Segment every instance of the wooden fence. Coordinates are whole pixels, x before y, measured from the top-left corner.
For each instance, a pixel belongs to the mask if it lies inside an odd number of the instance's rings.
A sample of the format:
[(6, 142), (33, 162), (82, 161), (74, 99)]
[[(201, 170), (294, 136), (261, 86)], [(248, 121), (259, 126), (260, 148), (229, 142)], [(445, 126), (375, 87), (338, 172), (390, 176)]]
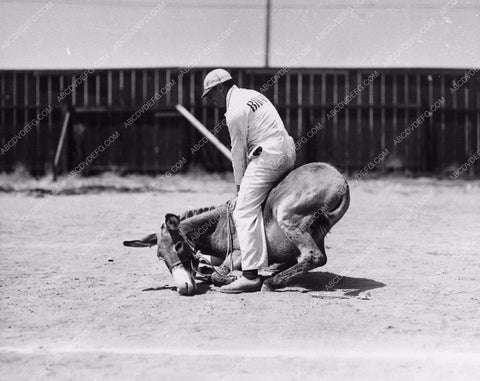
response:
[[(350, 173), (361, 170), (387, 149), (390, 154), (370, 171), (408, 170), (415, 172), (440, 173), (448, 168), (453, 169), (469, 160), (480, 148), (480, 77), (475, 71), (443, 69), (284, 69), (235, 68), (230, 71), (239, 86), (263, 91), (277, 107), (287, 128), (298, 144), (297, 164), (315, 161), (327, 161)], [(60, 163), (63, 171), (71, 170), (113, 134), (118, 133), (118, 138), (92, 160), (85, 171), (113, 171), (157, 173), (166, 171), (183, 158), (191, 165), (198, 164), (210, 170), (228, 170), (232, 166), (218, 151), (208, 144), (197, 150), (191, 148), (203, 146), (202, 138), (175, 110), (175, 104), (181, 103), (211, 130), (222, 121), (224, 112), (200, 99), (203, 78), (209, 69), (160, 68), (156, 69), (125, 69), (86, 71), (0, 71), (1, 171), (12, 171), (19, 163), (37, 175), (50, 170), (57, 146), (65, 113), (70, 110), (71, 116)], [(471, 160), (466, 174), (480, 174), (480, 163)], [(223, 127), (217, 136), (229, 147), (228, 130)]]

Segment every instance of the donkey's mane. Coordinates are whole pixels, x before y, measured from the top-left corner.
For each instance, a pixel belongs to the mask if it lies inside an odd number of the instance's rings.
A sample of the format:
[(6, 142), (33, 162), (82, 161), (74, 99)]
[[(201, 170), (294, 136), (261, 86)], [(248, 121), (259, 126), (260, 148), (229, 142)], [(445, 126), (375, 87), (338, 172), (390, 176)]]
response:
[(180, 220), (182, 221), (193, 216), (201, 214), (212, 210), (216, 208), (216, 206), (209, 206), (211, 207), (206, 207), (189, 210), (185, 212), (180, 216)]

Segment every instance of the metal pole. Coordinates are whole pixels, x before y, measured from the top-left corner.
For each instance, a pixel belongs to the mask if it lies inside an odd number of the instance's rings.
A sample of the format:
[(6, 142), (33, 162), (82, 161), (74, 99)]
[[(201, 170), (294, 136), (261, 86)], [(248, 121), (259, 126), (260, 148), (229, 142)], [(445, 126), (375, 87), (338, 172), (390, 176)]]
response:
[(220, 150), (220, 151), (227, 159), (231, 161), (232, 159), (231, 154), (229, 149), (224, 145), (197, 119), (187, 110), (186, 110), (182, 105), (178, 104), (175, 106), (182, 116), (183, 116), (198, 130), (213, 144), (214, 144), (216, 148)]
[(267, 0), (266, 5), (266, 38), (265, 59), (265, 67), (269, 67), (270, 45), (270, 32), (271, 26), (270, 28), (271, 22), (271, 0)]

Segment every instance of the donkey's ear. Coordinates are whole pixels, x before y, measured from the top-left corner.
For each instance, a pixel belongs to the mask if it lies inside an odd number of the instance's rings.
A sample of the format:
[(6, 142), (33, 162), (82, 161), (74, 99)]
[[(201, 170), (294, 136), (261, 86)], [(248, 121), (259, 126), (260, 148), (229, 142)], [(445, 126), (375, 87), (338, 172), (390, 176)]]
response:
[(170, 214), (170, 213), (165, 216), (165, 223), (167, 227), (168, 230), (174, 230), (178, 229), (180, 222), (180, 217), (174, 214)]
[(123, 244), (124, 246), (133, 247), (150, 247), (157, 244), (157, 235), (155, 234), (151, 234), (141, 239), (129, 241), (124, 241)]

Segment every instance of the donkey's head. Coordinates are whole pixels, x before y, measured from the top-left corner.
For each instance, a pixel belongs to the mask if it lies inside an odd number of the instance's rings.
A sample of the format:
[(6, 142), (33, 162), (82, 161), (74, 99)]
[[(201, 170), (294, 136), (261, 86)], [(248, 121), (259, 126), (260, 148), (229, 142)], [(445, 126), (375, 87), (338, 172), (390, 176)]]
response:
[(165, 216), (165, 222), (161, 227), (160, 232), (156, 234), (152, 234), (140, 240), (126, 241), (123, 242), (124, 246), (135, 247), (150, 247), (157, 244), (157, 254), (158, 258), (164, 261), (173, 277), (177, 286), (177, 291), (182, 295), (193, 295), (195, 291), (195, 285), (194, 274), (197, 264), (196, 258), (190, 243), (185, 241), (186, 237), (180, 230), (180, 218), (172, 213)]

